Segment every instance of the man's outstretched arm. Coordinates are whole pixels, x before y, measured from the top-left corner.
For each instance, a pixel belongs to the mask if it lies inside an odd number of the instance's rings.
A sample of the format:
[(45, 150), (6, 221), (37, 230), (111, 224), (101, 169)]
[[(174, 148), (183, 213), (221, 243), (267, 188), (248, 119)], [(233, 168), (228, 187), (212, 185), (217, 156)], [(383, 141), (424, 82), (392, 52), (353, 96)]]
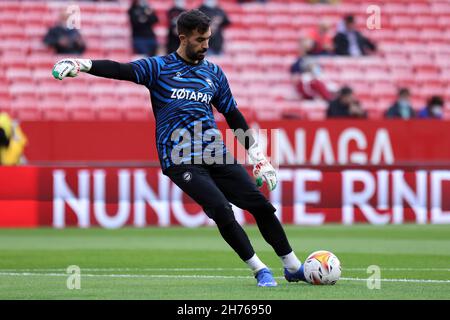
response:
[(55, 78), (61, 80), (67, 77), (76, 77), (81, 72), (85, 72), (96, 76), (114, 79), (131, 81), (137, 83), (137, 78), (131, 63), (121, 63), (110, 60), (100, 60), (78, 59), (64, 59), (57, 62), (53, 67), (52, 74)]
[(230, 128), (233, 129), (238, 140), (244, 147), (247, 151), (250, 158), (254, 166), (253, 171), (253, 175), (255, 176), (258, 187), (261, 187), (264, 180), (266, 182), (270, 191), (274, 190), (277, 184), (277, 180), (276, 171), (267, 159), (253, 136), (250, 132), (248, 124), (239, 109), (236, 108), (231, 111), (224, 114), (224, 116)]
[(234, 130), (235, 133), (238, 140), (244, 147), (247, 151), (255, 142), (253, 135), (249, 134), (236, 134), (240, 129), (244, 133), (246, 132), (249, 133), (249, 127), (244, 117), (237, 107), (235, 109), (223, 115), (225, 118), (229, 127)]

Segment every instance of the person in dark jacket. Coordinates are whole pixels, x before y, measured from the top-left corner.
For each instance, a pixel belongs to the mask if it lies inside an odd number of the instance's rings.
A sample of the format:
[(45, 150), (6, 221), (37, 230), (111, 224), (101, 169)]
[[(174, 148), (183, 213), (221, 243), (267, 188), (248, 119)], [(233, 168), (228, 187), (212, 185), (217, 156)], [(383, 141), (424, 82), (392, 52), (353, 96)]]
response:
[(135, 54), (141, 54), (149, 56), (153, 56), (156, 54), (158, 46), (156, 36), (153, 30), (154, 26), (159, 20), (155, 12), (148, 4), (147, 0), (133, 0), (132, 4), (128, 11), (128, 13), (132, 29), (132, 33), (133, 49)]
[(334, 50), (336, 55), (352, 56), (359, 56), (368, 55), (376, 51), (376, 45), (371, 41), (365, 37), (358, 31), (356, 29), (354, 15), (347, 15), (338, 27), (337, 32), (333, 39), (334, 46)]
[(69, 16), (64, 10), (60, 15), (58, 23), (54, 26), (49, 29), (44, 38), (44, 43), (48, 46), (54, 49), (56, 53), (61, 54), (82, 54), (86, 49), (86, 45), (80, 33), (76, 27), (72, 26), (68, 22)]
[(332, 100), (329, 104), (327, 111), (327, 118), (366, 118), (367, 114), (365, 110), (363, 110), (361, 105), (359, 101), (354, 98), (353, 94), (353, 90), (349, 87), (346, 86), (341, 88), (338, 95), (336, 99)]
[(410, 119), (415, 117), (415, 112), (411, 105), (410, 98), (410, 91), (406, 88), (401, 88), (398, 92), (398, 97), (396, 101), (385, 113), (385, 118), (395, 118)]
[(167, 42), (167, 54), (177, 50), (180, 42), (177, 30), (177, 18), (182, 12), (186, 11), (185, 6), (185, 0), (174, 0), (174, 6), (167, 11), (167, 16), (169, 24), (169, 28)]
[(223, 9), (219, 7), (216, 0), (204, 0), (203, 4), (198, 9), (211, 18), (211, 27), (212, 35), (209, 42), (209, 47), (208, 51), (210, 54), (214, 54), (218, 55), (222, 53), (224, 40), (223, 33), (224, 28), (230, 25), (231, 23), (226, 13)]
[(439, 96), (433, 96), (427, 101), (427, 105), (418, 113), (418, 117), (422, 119), (441, 119), (443, 118), (444, 108), (444, 103), (443, 99)]

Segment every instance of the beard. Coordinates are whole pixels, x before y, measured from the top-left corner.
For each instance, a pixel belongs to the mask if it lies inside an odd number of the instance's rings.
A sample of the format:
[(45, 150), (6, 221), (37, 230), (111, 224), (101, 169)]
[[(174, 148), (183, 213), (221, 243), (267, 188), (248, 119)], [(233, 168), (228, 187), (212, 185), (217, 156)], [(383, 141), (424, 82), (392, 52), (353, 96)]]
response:
[(195, 51), (192, 47), (188, 45), (186, 48), (186, 55), (190, 60), (195, 61), (200, 61), (204, 59), (207, 50), (206, 49), (198, 51)]

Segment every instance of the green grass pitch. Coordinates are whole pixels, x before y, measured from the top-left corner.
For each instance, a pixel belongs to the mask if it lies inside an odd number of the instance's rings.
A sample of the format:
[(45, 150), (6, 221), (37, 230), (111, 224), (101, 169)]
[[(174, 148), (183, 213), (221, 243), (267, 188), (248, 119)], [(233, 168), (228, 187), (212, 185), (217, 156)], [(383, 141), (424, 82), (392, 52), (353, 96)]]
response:
[[(331, 250), (340, 258), (343, 270), (341, 280), (334, 286), (314, 286), (303, 283), (287, 283), (282, 276), (281, 263), (272, 250), (263, 240), (255, 226), (244, 226), (259, 256), (275, 273), (279, 286), (275, 288), (257, 288), (255, 280), (244, 264), (226, 244), (214, 227), (192, 229), (175, 227), (138, 229), (128, 228), (116, 230), (92, 229), (66, 229), (62, 230), (46, 229), (23, 230), (7, 229), (0, 230), (0, 299), (168, 299), (181, 300), (214, 299), (374, 299), (450, 299), (450, 226), (425, 225), (379, 226), (362, 225), (350, 226), (329, 225), (320, 227), (307, 227), (285, 226), (291, 243), (300, 259), (304, 260), (309, 253), (319, 249)], [(66, 269), (70, 265), (80, 266), (81, 290), (68, 290)], [(378, 265), (381, 269), (381, 288), (370, 290), (367, 286), (367, 268), (371, 265)]]

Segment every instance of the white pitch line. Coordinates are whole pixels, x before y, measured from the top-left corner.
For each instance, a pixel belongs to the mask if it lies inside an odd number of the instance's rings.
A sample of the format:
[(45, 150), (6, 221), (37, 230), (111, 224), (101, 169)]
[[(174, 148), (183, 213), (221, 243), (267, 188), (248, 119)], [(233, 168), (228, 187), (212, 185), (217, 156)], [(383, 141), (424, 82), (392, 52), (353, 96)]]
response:
[[(450, 268), (399, 268), (387, 267), (389, 268), (380, 267), (380, 270), (383, 271), (441, 271), (450, 272)], [(342, 270), (349, 271), (367, 271), (367, 268), (348, 268), (342, 267)]]
[[(87, 268), (79, 267), (83, 271), (249, 271), (249, 268)], [(0, 272), (4, 271), (7, 272), (24, 271), (22, 272), (47, 271), (65, 271), (64, 268), (33, 268), (29, 269), (0, 269)]]
[[(248, 268), (85, 268), (81, 267), (80, 269), (86, 271), (99, 271), (97, 272), (106, 271), (248, 271)], [(380, 271), (427, 271), (446, 272), (450, 272), (450, 268), (405, 268), (385, 267), (387, 268), (380, 267)], [(14, 272), (18, 271), (25, 272), (32, 272), (39, 271), (43, 272), (48, 271), (65, 271), (64, 268), (27, 268), (23, 269), (0, 269), (0, 272)], [(350, 268), (342, 267), (342, 271), (367, 271), (367, 268)]]
[[(249, 276), (228, 276), (206, 275), (169, 275), (165, 274), (153, 275), (115, 274), (83, 274), (83, 273), (79, 275), (82, 277), (99, 277), (122, 278), (215, 278), (222, 279), (220, 278), (227, 279), (243, 279), (254, 278)], [(16, 272), (0, 272), (0, 276), (33, 276), (66, 277), (70, 274), (56, 273), (38, 273), (26, 272), (22, 273)]]
[[(209, 275), (169, 275), (165, 274), (151, 275), (142, 275), (120, 274), (81, 274), (82, 277), (97, 277), (120, 278), (188, 278), (213, 279), (253, 279), (253, 276), (231, 276)], [(17, 272), (0, 272), (0, 276), (38, 276), (61, 277), (67, 277), (67, 274), (59, 273), (47, 273)], [(419, 283), (450, 283), (450, 280), (442, 280), (420, 279), (380, 279), (380, 281), (387, 282), (396, 282)], [(344, 277), (339, 280), (346, 281), (367, 281), (367, 279), (361, 278), (348, 278)], [(285, 279), (282, 277), (274, 277), (277, 279)]]
[[(421, 283), (450, 283), (450, 280), (442, 280), (422, 279), (390, 279), (386, 278), (388, 279), (380, 279), (380, 281), (385, 282), (402, 282)], [(343, 277), (345, 278), (340, 278), (340, 280), (349, 281), (363, 281), (365, 282), (369, 279), (359, 278), (349, 278)]]

